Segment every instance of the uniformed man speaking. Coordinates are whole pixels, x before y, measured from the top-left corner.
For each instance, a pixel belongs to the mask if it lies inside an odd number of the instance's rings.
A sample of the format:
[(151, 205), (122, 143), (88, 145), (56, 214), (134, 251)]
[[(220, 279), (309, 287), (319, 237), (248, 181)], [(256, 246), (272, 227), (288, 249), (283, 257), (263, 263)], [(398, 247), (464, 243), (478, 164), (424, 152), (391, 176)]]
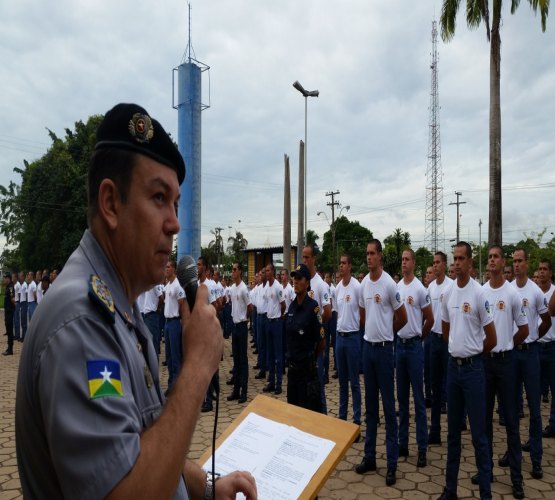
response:
[(186, 175), (183, 159), (162, 126), (142, 108), (133, 104), (119, 104), (107, 113), (97, 132), (97, 142), (88, 173), (88, 226), (78, 247), (70, 257), (51, 291), (46, 295), (31, 324), (21, 357), (16, 400), (16, 435), (19, 472), (25, 498), (195, 498), (210, 497), (215, 482), (218, 498), (235, 498), (237, 491), (256, 499), (256, 485), (250, 473), (236, 472), (215, 481), (187, 458), (204, 394), (221, 358), (222, 336), (214, 308), (207, 303), (207, 287), (199, 287), (193, 312), (186, 311), (186, 327), (183, 334), (184, 360), (169, 399), (165, 401), (160, 389), (157, 358), (150, 335), (142, 320), (136, 301), (138, 295), (162, 280), (179, 225), (176, 215), (179, 187)]

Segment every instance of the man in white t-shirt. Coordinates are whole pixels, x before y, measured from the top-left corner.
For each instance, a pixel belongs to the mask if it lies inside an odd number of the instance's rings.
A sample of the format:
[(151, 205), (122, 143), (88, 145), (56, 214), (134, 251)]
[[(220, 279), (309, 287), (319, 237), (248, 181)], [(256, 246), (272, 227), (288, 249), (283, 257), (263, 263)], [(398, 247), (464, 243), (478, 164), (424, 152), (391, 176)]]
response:
[(335, 346), (337, 323), (337, 313), (335, 291), (336, 293), (336, 288), (332, 281), (332, 273), (326, 272), (324, 276), (324, 281), (328, 287), (331, 306), (331, 317), (325, 327), (326, 343), (326, 348), (324, 352), (324, 367), (325, 371), (324, 378), (326, 384), (329, 383), (330, 350), (334, 349), (333, 356), (333, 364), (335, 368)]
[(141, 295), (142, 303), (141, 312), (145, 323), (151, 333), (155, 350), (158, 357), (160, 356), (160, 345), (161, 337), (160, 324), (158, 311), (165, 301), (163, 299), (164, 289), (163, 285), (159, 284), (146, 291)]
[(523, 447), (523, 451), (529, 451), (532, 463), (532, 478), (539, 479), (543, 478), (542, 461), (543, 452), (542, 441), (540, 370), (539, 344), (537, 341), (547, 333), (551, 326), (551, 319), (548, 312), (547, 301), (541, 290), (533, 281), (528, 278), (528, 259), (527, 250), (518, 247), (513, 254), (513, 263), (515, 279), (511, 284), (519, 294), (528, 319), (529, 334), (525, 341), (516, 348), (516, 362), (517, 386), (524, 382), (530, 415), (529, 432), (529, 440)]
[(483, 365), (483, 353), (489, 353), (496, 344), (496, 330), (484, 291), (478, 282), (471, 278), (470, 272), (472, 268), (472, 250), (468, 243), (461, 241), (456, 244), (454, 250), (454, 266), (457, 279), (446, 293), (442, 305), (442, 323), (443, 339), (447, 342), (450, 356), (447, 376), (448, 414), (448, 439), (445, 488), (440, 498), (446, 500), (457, 498), (458, 475), (461, 456), (461, 429), (464, 419), (464, 410), (467, 410), (479, 476), (480, 498), (491, 498), (491, 466), (485, 419), (485, 375)]
[(19, 292), (20, 311), (21, 329), (21, 341), (24, 341), (26, 335), (28, 322), (28, 310), (27, 295), (28, 285), (25, 280), (25, 276), (24, 272), (19, 272), (19, 285), (20, 283)]
[(28, 315), (29, 323), (35, 311), (37, 304), (37, 285), (34, 279), (34, 273), (31, 271), (29, 271), (27, 277), (27, 293)]
[(335, 289), (337, 312), (337, 326), (336, 347), (335, 351), (339, 384), (339, 406), (338, 417), (343, 420), (347, 419), (349, 399), (349, 382), (351, 387), (353, 412), (353, 420), (356, 425), (361, 425), (361, 396), (359, 371), (361, 352), (360, 331), (364, 326), (365, 317), (359, 305), (361, 285), (352, 275), (352, 261), (350, 255), (346, 254), (340, 256), (340, 272), (342, 276)]
[(233, 284), (230, 288), (230, 294), (232, 311), (231, 312), (234, 326), (232, 336), (233, 366), (234, 387), (232, 392), (226, 400), (231, 401), (237, 400), (241, 404), (246, 402), (247, 398), (248, 372), (247, 340), (248, 334), (248, 328), (247, 324), (248, 318), (252, 313), (252, 306), (248, 290), (245, 284), (242, 280), (242, 265), (239, 261), (232, 264), (232, 274)]
[[(325, 326), (331, 318), (331, 305), (329, 289), (320, 275), (316, 272), (315, 261), (317, 251), (317, 247), (312, 245), (308, 245), (303, 248), (302, 256), (303, 262), (309, 269), (311, 276), (310, 289), (308, 293), (309, 297), (318, 302), (323, 325)], [(325, 392), (325, 379), (324, 356), (323, 350), (318, 356), (317, 361), (317, 370), (321, 388), (322, 413), (327, 415), (327, 404)]]
[(396, 475), (398, 456), (398, 426), (395, 408), (394, 385), (394, 352), (393, 348), (394, 336), (407, 322), (407, 314), (394, 280), (383, 268), (383, 252), (381, 242), (374, 238), (367, 244), (367, 262), (369, 273), (361, 282), (361, 296), (359, 302), (360, 307), (364, 309), (365, 319), (365, 329), (363, 351), (363, 366), (365, 386), (366, 434), (363, 461), (354, 468), (358, 474), (376, 470), (376, 442), (379, 400), (381, 394), (386, 426), (386, 446), (387, 462), (386, 485), (390, 486), (396, 483)]
[(434, 254), (433, 267), (436, 279), (429, 284), (428, 291), (431, 301), (434, 320), (434, 324), (430, 333), (430, 367), (432, 398), (430, 425), (428, 440), (428, 445), (441, 445), (441, 414), (447, 412), (446, 403), (447, 399), (446, 388), (446, 379), (449, 353), (447, 343), (442, 340), (441, 313), (442, 302), (446, 292), (453, 282), (446, 274), (447, 268), (447, 256), (443, 251), (438, 251)]
[[(504, 417), (508, 449), (508, 458), (514, 498), (524, 498), (523, 483), (521, 468), (522, 455), (520, 439), (517, 394), (515, 353), (514, 346), (521, 344), (528, 335), (528, 322), (520, 298), (512, 286), (503, 276), (505, 260), (502, 248), (496, 244), (489, 248), (487, 268), (491, 279), (483, 285), (484, 293), (494, 320), (498, 344), (483, 358), (486, 378), (486, 432), (488, 437), (490, 462), (493, 471), (493, 417), (496, 394), (498, 394)], [(479, 484), (479, 478), (477, 473), (472, 479), (473, 484)], [(517, 329), (515, 334), (515, 324)]]
[(167, 363), (169, 375), (168, 382), (168, 392), (172, 388), (179, 373), (182, 362), (182, 334), (181, 319), (184, 315), (185, 299), (185, 293), (176, 276), (176, 264), (174, 260), (169, 260), (166, 266), (166, 275), (167, 283), (164, 288), (165, 337), (169, 348), (169, 359)]
[(20, 324), (21, 324), (20, 317), (20, 298), (21, 284), (18, 280), (18, 273), (12, 273), (12, 281), (14, 285), (15, 300), (14, 321), (14, 340), (21, 341), (21, 337)]
[(424, 396), (423, 380), (424, 374), (424, 347), (422, 341), (429, 333), (433, 325), (434, 320), (430, 298), (426, 289), (420, 281), (414, 274), (416, 263), (414, 250), (407, 248), (402, 253), (402, 271), (403, 277), (397, 285), (401, 300), (405, 307), (407, 314), (407, 324), (397, 332), (396, 359), (396, 372), (399, 413), (399, 457), (408, 457), (409, 425), (409, 399), (411, 386), (413, 395), (416, 421), (416, 438), (418, 449), (417, 467), (425, 467), (427, 463), (427, 447), (428, 441), (426, 407)]
[[(541, 374), (551, 392), (551, 402), (549, 422), (543, 432), (543, 438), (551, 438), (555, 437), (555, 344), (555, 317), (551, 315), (552, 324), (548, 332), (539, 340), (540, 346)], [(555, 290), (555, 286), (552, 281), (553, 275), (551, 262), (547, 259), (541, 259), (538, 267), (539, 275), (539, 285), (548, 303), (551, 299)]]

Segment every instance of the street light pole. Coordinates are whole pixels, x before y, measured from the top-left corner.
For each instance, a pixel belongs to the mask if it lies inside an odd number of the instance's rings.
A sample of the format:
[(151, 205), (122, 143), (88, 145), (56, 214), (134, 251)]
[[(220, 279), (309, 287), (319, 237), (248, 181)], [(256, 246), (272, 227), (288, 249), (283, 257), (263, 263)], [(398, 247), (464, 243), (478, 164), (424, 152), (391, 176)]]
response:
[(481, 285), (482, 283), (482, 264), (481, 253), (482, 249), (481, 240), (481, 232), (482, 222), (480, 217), (479, 222), (479, 271), (479, 281)]
[(319, 91), (317, 90), (309, 91), (305, 90), (303, 86), (297, 81), (293, 82), (293, 87), (297, 90), (304, 96), (305, 100), (305, 131), (304, 138), (305, 136), (304, 145), (304, 224), (303, 233), (305, 236), (305, 240), (306, 242), (307, 224), (307, 152), (308, 148), (307, 145), (307, 103), (308, 97), (319, 97)]

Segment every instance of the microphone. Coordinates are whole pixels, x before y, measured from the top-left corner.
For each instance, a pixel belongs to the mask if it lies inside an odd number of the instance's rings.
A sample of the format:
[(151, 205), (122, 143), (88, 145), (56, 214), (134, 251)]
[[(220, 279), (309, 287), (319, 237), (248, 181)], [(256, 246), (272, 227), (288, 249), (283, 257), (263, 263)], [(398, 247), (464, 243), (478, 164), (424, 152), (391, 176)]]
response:
[[(179, 284), (181, 285), (185, 292), (190, 311), (192, 311), (195, 303), (198, 286), (198, 270), (196, 261), (189, 255), (185, 255), (178, 262), (176, 270), (176, 274)], [(217, 370), (210, 383), (210, 391), (218, 395), (220, 391), (219, 380), (219, 374)]]

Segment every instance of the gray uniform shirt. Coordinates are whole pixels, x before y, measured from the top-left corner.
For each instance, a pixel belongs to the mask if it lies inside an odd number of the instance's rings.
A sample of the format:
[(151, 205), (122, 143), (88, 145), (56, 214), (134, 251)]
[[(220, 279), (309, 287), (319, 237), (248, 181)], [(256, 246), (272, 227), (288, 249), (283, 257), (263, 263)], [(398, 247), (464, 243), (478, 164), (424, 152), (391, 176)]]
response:
[[(157, 359), (148, 329), (144, 325), (137, 305), (130, 307), (118, 277), (93, 235), (87, 230), (56, 281), (37, 309), (27, 334), (21, 357), (16, 396), (16, 443), (19, 472), (25, 498), (103, 498), (127, 475), (134, 465), (140, 452), (140, 434), (160, 416), (164, 399), (160, 389)], [(181, 477), (175, 498), (188, 498), (184, 481)], [(100, 291), (93, 291), (91, 275), (100, 278)], [(107, 369), (95, 370), (99, 363)], [(102, 384), (103, 376), (110, 384)]]

